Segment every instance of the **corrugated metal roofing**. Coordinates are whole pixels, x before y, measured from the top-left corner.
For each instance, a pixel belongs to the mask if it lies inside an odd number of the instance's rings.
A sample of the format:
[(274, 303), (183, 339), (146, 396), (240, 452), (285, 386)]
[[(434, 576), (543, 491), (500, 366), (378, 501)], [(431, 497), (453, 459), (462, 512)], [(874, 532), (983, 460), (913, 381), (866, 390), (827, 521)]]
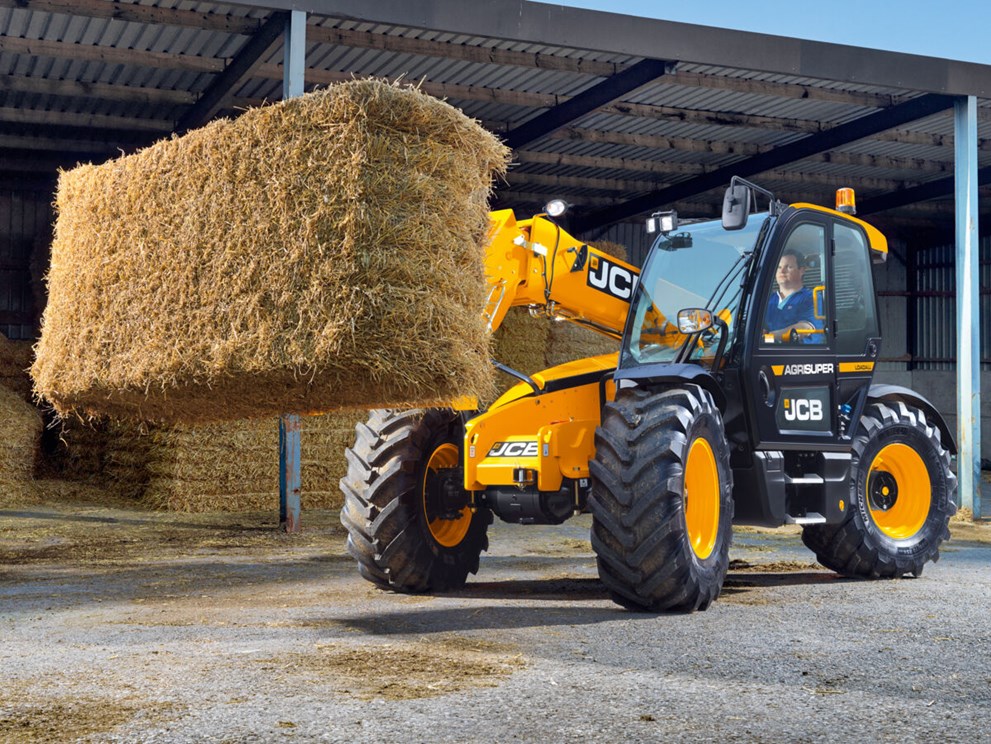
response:
[[(94, 143), (106, 142), (106, 156), (166, 134), (273, 12), (256, 6), (168, 0), (0, 0), (0, 174), (16, 179), (23, 171), (54, 172), (59, 148), (70, 154), (97, 149)], [(718, 65), (673, 63), (668, 74), (526, 146), (522, 151), (558, 155), (559, 162), (521, 158), (500, 196), (503, 205), (514, 206), (514, 194), (565, 194), (581, 208), (618, 202), (657, 187), (680, 182), (922, 95), (924, 91), (821, 79)], [(641, 60), (637, 56), (547, 43), (464, 33), (310, 14), (306, 60), (312, 82), (371, 75), (418, 82), (503, 134), (547, 111), (553, 102), (578, 95)], [(773, 170), (755, 179), (796, 197), (821, 200), (842, 179), (868, 196), (944, 178), (952, 171), (952, 114), (948, 111), (900, 126), (897, 134), (866, 138)], [(281, 96), (281, 43), (277, 43), (261, 58), (261, 66), (234, 86), (223, 114)], [(991, 164), (991, 103), (981, 101), (981, 166)], [(696, 208), (714, 210), (721, 196), (713, 190), (690, 200)], [(908, 207), (892, 214), (912, 214)]]

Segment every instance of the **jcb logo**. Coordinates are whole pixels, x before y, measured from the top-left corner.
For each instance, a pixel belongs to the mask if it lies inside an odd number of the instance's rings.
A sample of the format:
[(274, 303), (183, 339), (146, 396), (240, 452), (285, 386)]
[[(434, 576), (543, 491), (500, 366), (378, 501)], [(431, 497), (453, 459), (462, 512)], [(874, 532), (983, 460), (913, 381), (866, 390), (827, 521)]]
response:
[(593, 256), (590, 262), (587, 281), (588, 285), (619, 299), (627, 301), (631, 299), (639, 277), (634, 273), (624, 267), (603, 258)]
[(536, 457), (538, 454), (538, 441), (531, 441), (529, 442), (496, 442), (488, 453), (488, 457)]
[(800, 398), (787, 398), (783, 400), (784, 416), (787, 421), (823, 421), (823, 405), (821, 400), (811, 400)]

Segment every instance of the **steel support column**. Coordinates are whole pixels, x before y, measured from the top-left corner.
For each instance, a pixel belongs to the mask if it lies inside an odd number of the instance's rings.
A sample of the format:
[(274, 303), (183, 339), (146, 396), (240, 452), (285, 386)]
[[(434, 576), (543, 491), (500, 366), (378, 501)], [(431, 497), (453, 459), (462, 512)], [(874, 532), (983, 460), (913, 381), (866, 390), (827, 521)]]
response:
[(958, 336), (957, 341), (957, 403), (959, 452), (957, 460), (960, 500), (963, 507), (972, 509), (975, 517), (981, 517), (981, 477), (980, 465), (981, 443), (980, 408), (980, 323), (977, 140), (977, 101), (973, 95), (957, 99), (954, 106), (955, 162), (956, 277), (957, 293), (956, 303)]
[(302, 95), (304, 87), (306, 40), (306, 12), (298, 10), (291, 10), (285, 24), (284, 59), (283, 94), (284, 99)]
[[(279, 479), (280, 501), (280, 526), (285, 532), (292, 533), (300, 531), (301, 496), (301, 455), (300, 416), (293, 414), (285, 414), (280, 418), (279, 427), (280, 470)], [(283, 94), (284, 99), (302, 95), (304, 89), (306, 12), (291, 10), (285, 24)]]

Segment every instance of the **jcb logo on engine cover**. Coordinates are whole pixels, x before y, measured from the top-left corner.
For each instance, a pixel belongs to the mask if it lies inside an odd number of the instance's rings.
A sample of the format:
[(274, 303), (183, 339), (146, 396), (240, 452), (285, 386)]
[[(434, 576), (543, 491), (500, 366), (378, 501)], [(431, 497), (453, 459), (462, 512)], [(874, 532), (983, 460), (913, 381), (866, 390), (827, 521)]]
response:
[(638, 280), (638, 275), (626, 268), (601, 257), (594, 257), (590, 260), (587, 278), (588, 285), (621, 300), (630, 301)]
[(816, 400), (800, 399), (785, 399), (783, 404), (784, 410), (784, 418), (788, 421), (821, 421), (823, 417), (823, 410), (822, 401)]
[(831, 396), (829, 386), (817, 386), (815, 387), (795, 387), (782, 389), (775, 416), (779, 431), (829, 431), (831, 426), (830, 405)]
[(528, 442), (496, 442), (488, 453), (487, 457), (536, 457), (538, 454), (538, 442), (534, 441)]

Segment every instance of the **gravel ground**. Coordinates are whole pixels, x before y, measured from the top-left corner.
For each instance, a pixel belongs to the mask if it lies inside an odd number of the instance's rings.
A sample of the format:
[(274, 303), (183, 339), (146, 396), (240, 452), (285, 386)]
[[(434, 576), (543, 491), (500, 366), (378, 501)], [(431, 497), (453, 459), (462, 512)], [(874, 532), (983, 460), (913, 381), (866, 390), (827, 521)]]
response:
[(847, 581), (816, 566), (795, 532), (737, 531), (730, 573), (722, 597), (706, 612), (689, 615), (633, 614), (613, 606), (597, 581), (585, 517), (554, 528), (494, 525), (479, 575), (461, 592), (431, 598), (379, 592), (358, 577), (333, 513), (304, 511), (304, 535), (278, 535), (270, 515), (172, 515), (64, 505), (0, 511), (0, 741), (189, 742), (347, 741), (496, 742), (516, 741), (978, 741), (991, 739), (991, 643), (987, 626), (991, 608), (991, 527), (963, 526), (922, 578), (880, 582)]

